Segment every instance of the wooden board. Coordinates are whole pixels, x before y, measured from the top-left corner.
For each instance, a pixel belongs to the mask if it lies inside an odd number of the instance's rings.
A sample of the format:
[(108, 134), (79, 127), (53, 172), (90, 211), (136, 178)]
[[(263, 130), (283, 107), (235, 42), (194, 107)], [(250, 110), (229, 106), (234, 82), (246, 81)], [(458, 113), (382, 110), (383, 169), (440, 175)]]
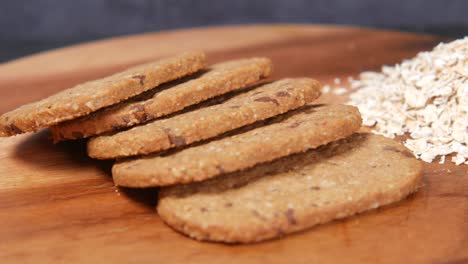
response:
[[(468, 166), (425, 164), (424, 177), (425, 187), (407, 200), (351, 218), (326, 224), (285, 238), (252, 245), (229, 245), (197, 242), (175, 232), (163, 224), (155, 213), (156, 189), (142, 190), (118, 189), (113, 185), (110, 174), (110, 163), (94, 161), (86, 157), (83, 141), (51, 145), (46, 130), (39, 133), (0, 139), (0, 262), (69, 263), (126, 263), (133, 262), (174, 263), (455, 263), (468, 263)], [(310, 76), (330, 84), (336, 76), (343, 80), (365, 70), (378, 70), (382, 64), (393, 64), (415, 55), (418, 51), (429, 50), (442, 39), (432, 36), (352, 28), (298, 25), (293, 26), (280, 25), (209, 28), (145, 34), (90, 43), (39, 54), (0, 65), (0, 114), (20, 105), (43, 97), (77, 83), (105, 75), (134, 64), (188, 49), (205, 49), (211, 62), (247, 56), (270, 56), (275, 65), (274, 79), (289, 76)], [(347, 98), (334, 95), (324, 95), (321, 102), (343, 102)]]

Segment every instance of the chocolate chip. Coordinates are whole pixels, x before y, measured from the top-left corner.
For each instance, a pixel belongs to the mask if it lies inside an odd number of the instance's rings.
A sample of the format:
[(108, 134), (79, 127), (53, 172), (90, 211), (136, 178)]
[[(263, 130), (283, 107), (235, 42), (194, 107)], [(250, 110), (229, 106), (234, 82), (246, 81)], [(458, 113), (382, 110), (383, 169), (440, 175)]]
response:
[(280, 91), (281, 92), (277, 92), (276, 95), (278, 97), (290, 97), (290, 94), (288, 92)]
[(268, 97), (261, 97), (256, 99), (253, 101), (264, 102), (269, 102), (273, 103), (278, 106), (279, 106), (279, 102), (276, 99)]
[(121, 118), (123, 119), (121, 120), (126, 124), (124, 125), (128, 125), (130, 123), (130, 119), (126, 116), (125, 116)]
[(383, 150), (388, 151), (398, 152), (400, 151), (396, 148), (392, 146), (385, 146), (384, 145)]
[(136, 116), (136, 118), (137, 118), (139, 122), (143, 122), (147, 121), (147, 114), (145, 113), (143, 113)]
[(132, 109), (138, 111), (144, 111), (145, 109), (143, 105), (139, 104), (138, 104), (134, 106), (133, 105)]
[(131, 77), (134, 79), (138, 79), (140, 81), (140, 85), (144, 85), (144, 83), (146, 76), (144, 75), (136, 75)]
[(326, 163), (331, 165), (334, 166), (339, 166), (339, 164), (335, 162), (329, 161), (326, 162)]
[(279, 237), (283, 237), (286, 233), (280, 228), (279, 228), (275, 231), (277, 231), (277, 236)]
[(414, 155), (410, 152), (406, 150), (400, 150), (397, 148), (393, 146), (385, 146), (384, 145), (383, 150), (387, 151), (391, 151), (402, 154), (403, 155), (407, 157), (414, 157)]
[(72, 134), (73, 138), (77, 139), (82, 138), (83, 138), (83, 134), (82, 133), (77, 131), (73, 131)]
[(254, 209), (250, 211), (252, 212), (252, 214), (258, 218), (264, 221), (269, 220), (264, 216), (259, 213), (259, 212)]
[(137, 120), (141, 123), (154, 119), (154, 116), (150, 114), (145, 113), (147, 112), (141, 112), (143, 113), (139, 113), (135, 116)]
[(165, 128), (164, 131), (167, 135), (171, 144), (175, 145), (177, 147), (181, 146), (186, 145), (186, 142), (184, 138), (183, 137), (177, 136), (172, 134), (169, 128)]
[(288, 126), (288, 128), (294, 128), (298, 127), (301, 123), (302, 122), (294, 122), (294, 123)]
[(208, 211), (208, 209), (204, 207), (201, 207), (200, 210), (203, 214), (204, 213)]
[(112, 124), (111, 126), (113, 130), (118, 130), (124, 127), (125, 127), (125, 126), (118, 124)]
[(297, 223), (297, 222), (294, 215), (294, 210), (290, 208), (285, 212), (285, 215), (287, 219), (289, 224), (292, 225), (296, 225)]
[(7, 132), (10, 134), (20, 134), (24, 132), (14, 124), (13, 123), (11, 124), (10, 125), (6, 127)]
[(186, 143), (185, 139), (182, 137), (176, 136), (172, 138), (171, 143), (173, 144), (177, 147), (185, 145)]
[(230, 202), (227, 202), (227, 204), (226, 202), (224, 206), (227, 208), (231, 207), (234, 205)]

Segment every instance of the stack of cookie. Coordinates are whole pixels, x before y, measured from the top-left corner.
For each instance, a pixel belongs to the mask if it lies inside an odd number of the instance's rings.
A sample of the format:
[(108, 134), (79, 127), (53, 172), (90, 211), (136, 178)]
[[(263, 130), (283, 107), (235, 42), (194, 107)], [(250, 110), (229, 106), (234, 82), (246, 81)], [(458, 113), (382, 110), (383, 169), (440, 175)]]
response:
[(311, 103), (320, 96), (320, 86), (317, 81), (307, 78), (289, 78), (267, 83), (259, 82), (272, 73), (272, 62), (267, 58), (248, 58), (224, 62), (207, 67), (204, 52), (189, 52), (183, 54), (138, 66), (102, 79), (81, 84), (40, 101), (26, 105), (0, 116), (0, 136), (9, 136), (49, 127), (54, 141), (90, 138), (87, 144), (89, 157), (100, 159), (116, 159), (112, 172), (115, 185), (129, 187), (160, 187), (157, 210), (160, 216), (169, 226), (196, 239), (229, 242), (253, 242), (273, 238), (400, 200), (418, 188), (422, 167), (402, 145), (382, 137), (358, 132), (362, 121), (359, 112), (355, 107), (343, 105), (315, 105)]

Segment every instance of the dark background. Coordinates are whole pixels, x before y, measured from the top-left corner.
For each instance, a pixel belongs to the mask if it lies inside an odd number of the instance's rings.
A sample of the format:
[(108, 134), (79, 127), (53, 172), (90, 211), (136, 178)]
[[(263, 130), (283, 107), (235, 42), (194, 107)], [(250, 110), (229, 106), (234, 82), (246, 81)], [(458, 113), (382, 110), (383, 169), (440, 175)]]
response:
[(2, 0), (0, 4), (0, 62), (6, 61), (40, 51), (81, 42), (135, 33), (201, 26), (254, 23), (302, 23), (347, 24), (435, 34), (452, 37), (460, 37), (468, 35), (468, 0), (311, 0), (169, 0), (78, 0), (74, 1), (62, 0)]

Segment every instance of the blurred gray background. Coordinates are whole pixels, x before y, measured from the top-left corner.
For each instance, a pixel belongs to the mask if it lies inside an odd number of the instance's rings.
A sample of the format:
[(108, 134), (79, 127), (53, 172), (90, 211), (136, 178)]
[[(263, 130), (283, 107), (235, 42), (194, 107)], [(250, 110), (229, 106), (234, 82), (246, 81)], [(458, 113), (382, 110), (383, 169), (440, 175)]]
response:
[(468, 0), (310, 0), (144, 0), (79, 0), (75, 1), (63, 0), (2, 0), (0, 4), (0, 62), (6, 61), (41, 51), (81, 42), (135, 33), (201, 26), (255, 23), (302, 23), (347, 24), (435, 34), (452, 37), (460, 37), (468, 35)]

